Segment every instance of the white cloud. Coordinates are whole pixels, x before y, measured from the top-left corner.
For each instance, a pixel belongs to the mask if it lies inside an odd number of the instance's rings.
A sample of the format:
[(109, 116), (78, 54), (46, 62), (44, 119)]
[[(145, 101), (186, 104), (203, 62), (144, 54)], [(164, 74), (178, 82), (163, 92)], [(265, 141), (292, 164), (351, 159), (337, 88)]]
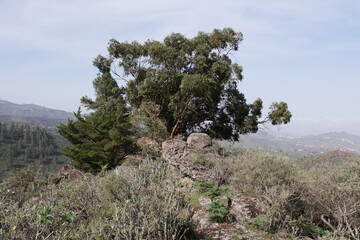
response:
[[(213, 1), (149, 1), (142, 0), (134, 1), (118, 1), (114, 0), (96, 1), (81, 0), (67, 1), (24, 0), (22, 1), (5, 1), (2, 5), (0, 26), (2, 30), (0, 34), (2, 40), (7, 39), (8, 43), (15, 42), (29, 46), (61, 52), (65, 51), (71, 53), (78, 48), (84, 51), (89, 47), (104, 41), (104, 36), (115, 35), (126, 39), (132, 36), (139, 38), (160, 38), (169, 33), (175, 31), (187, 34), (194, 34), (200, 30), (209, 31), (215, 27), (222, 27), (229, 26), (244, 32), (245, 36), (259, 35), (268, 39), (252, 38), (248, 46), (262, 49), (268, 48), (270, 52), (289, 54), (285, 49), (299, 50), (308, 43), (307, 36), (299, 39), (296, 33), (298, 27), (316, 27), (316, 24), (330, 24), (346, 18), (343, 12), (338, 11), (346, 6), (345, 2), (324, 0), (282, 1), (278, 0), (270, 1), (266, 0), (252, 1)], [(287, 37), (287, 42), (272, 42), (268, 36)], [(292, 31), (296, 38), (292, 39), (288, 35)]]

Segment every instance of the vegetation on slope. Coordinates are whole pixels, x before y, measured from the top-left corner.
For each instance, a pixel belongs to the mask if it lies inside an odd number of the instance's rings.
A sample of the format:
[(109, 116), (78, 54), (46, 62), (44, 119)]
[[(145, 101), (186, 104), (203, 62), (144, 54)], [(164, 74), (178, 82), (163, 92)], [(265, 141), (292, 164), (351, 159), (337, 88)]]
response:
[[(178, 180), (181, 175), (167, 168), (161, 159), (152, 160), (146, 159), (139, 163), (123, 165), (115, 170), (103, 172), (96, 176), (88, 175), (73, 181), (62, 181), (57, 185), (46, 185), (43, 180), (29, 171), (23, 170), (11, 176), (1, 185), (0, 214), (0, 239), (40, 239), (51, 236), (57, 239), (212, 239), (209, 237), (196, 235), (194, 222), (190, 218), (189, 206), (193, 193), (186, 192)], [(345, 162), (325, 167), (307, 170), (282, 156), (259, 150), (238, 149), (224, 149), (221, 156), (208, 158), (199, 155), (197, 159), (214, 172), (217, 177), (212, 184), (203, 185), (201, 192), (209, 196), (217, 196), (225, 191), (230, 195), (244, 194), (257, 196), (265, 201), (267, 208), (266, 213), (247, 221), (249, 231), (238, 235), (236, 239), (358, 239), (360, 222), (360, 180), (360, 159), (349, 159)], [(223, 204), (211, 206), (212, 220), (232, 221)]]
[(0, 179), (7, 173), (15, 169), (30, 166), (38, 168), (44, 166), (45, 173), (49, 173), (68, 163), (69, 159), (60, 154), (60, 148), (65, 145), (64, 139), (60, 139), (56, 134), (51, 134), (44, 129), (37, 127), (33, 128), (26, 124), (12, 123), (0, 123), (0, 162), (1, 166), (0, 173)]
[[(81, 179), (71, 182), (62, 181), (59, 185), (45, 186), (43, 181), (37, 177), (30, 178), (31, 172), (23, 170), (9, 178), (2, 186), (0, 204), (0, 239), (44, 239), (50, 236), (56, 239), (165, 239), (183, 239), (191, 233), (191, 223), (186, 213), (182, 214), (187, 205), (182, 195), (178, 190), (170, 172), (159, 162), (144, 162), (138, 166), (123, 166), (115, 171), (111, 171), (99, 176), (88, 175)], [(21, 179), (27, 179), (26, 183)]]

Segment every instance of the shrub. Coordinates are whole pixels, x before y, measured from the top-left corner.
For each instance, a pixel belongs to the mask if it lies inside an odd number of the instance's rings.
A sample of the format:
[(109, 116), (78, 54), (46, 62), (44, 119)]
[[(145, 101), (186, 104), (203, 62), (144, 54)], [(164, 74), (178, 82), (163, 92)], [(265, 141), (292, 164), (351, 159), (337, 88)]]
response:
[(321, 168), (303, 172), (303, 182), (308, 188), (306, 194), (304, 194), (304, 199), (307, 203), (309, 207), (309, 211), (313, 217), (312, 221), (323, 228), (332, 231), (332, 235), (338, 237), (344, 237), (352, 239), (360, 239), (360, 158), (355, 158), (344, 162), (336, 166), (324, 166)]
[(216, 199), (213, 199), (209, 205), (208, 208), (209, 208), (209, 212), (208, 216), (210, 220), (214, 221), (219, 223), (228, 221), (229, 209), (230, 208), (226, 207), (224, 202)]
[(227, 193), (228, 189), (228, 187), (224, 185), (220, 186), (216, 186), (214, 182), (212, 181), (204, 181), (198, 180), (197, 182), (197, 186), (199, 190), (199, 192), (205, 194), (203, 195), (208, 196), (212, 199), (213, 199), (218, 196), (224, 195)]
[(257, 194), (262, 194), (274, 186), (282, 185), (286, 185), (290, 186), (296, 177), (297, 173), (297, 170), (294, 164), (285, 157), (271, 153), (259, 150), (245, 150), (242, 152), (234, 156), (229, 156), (226, 160), (227, 164), (230, 164), (233, 172), (230, 176), (229, 182), (238, 192)]
[(269, 222), (270, 222), (268, 218), (265, 216), (257, 216), (257, 217), (249, 219), (246, 220), (246, 225), (247, 223), (248, 228), (255, 230), (268, 230)]
[(11, 174), (5, 179), (1, 185), (0, 190), (1, 195), (4, 201), (12, 201), (18, 203), (20, 207), (24, 202), (31, 198), (39, 195), (42, 188), (45, 184), (44, 178), (42, 176), (39, 172), (33, 169), (29, 168), (24, 168), (19, 170), (18, 170)]
[(5, 209), (0, 209), (0, 239), (45, 239), (51, 237), (59, 239), (183, 239), (192, 232), (193, 226), (186, 211), (187, 205), (182, 194), (177, 191), (171, 175), (160, 162), (148, 160), (136, 166), (123, 166), (115, 171), (105, 172), (103, 177), (90, 175), (75, 181), (64, 181), (57, 185), (49, 187), (47, 191), (42, 191), (38, 198), (27, 198), (22, 206), (18, 207), (14, 204), (8, 204)]

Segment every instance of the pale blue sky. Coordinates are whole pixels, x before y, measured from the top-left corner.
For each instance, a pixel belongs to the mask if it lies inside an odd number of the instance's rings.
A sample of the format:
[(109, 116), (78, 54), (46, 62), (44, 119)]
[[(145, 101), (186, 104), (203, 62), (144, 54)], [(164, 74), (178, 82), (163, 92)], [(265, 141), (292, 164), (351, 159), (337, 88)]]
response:
[(109, 39), (114, 38), (120, 41), (128, 41), (137, 40), (141, 42), (150, 39), (161, 40), (172, 32), (179, 32), (191, 38), (199, 31), (209, 32), (216, 28), (230, 27), (244, 34), (244, 39), (239, 50), (234, 56), (234, 60), (244, 67), (244, 81), (239, 86), (250, 102), (260, 96), (267, 106), (273, 101), (287, 101), (294, 117), (291, 125), (273, 129), (277, 132), (302, 135), (332, 131), (346, 131), (350, 133), (360, 134), (360, 96), (358, 92), (360, 88), (360, 0), (224, 0), (220, 1), (206, 0), (181, 0), (177, 1), (161, 0), (146, 1), (142, 0), (125, 1), (107, 0), (0, 0), (0, 99), (11, 101), (17, 103), (32, 103), (52, 108), (73, 111), (78, 108), (80, 98), (84, 95), (93, 96), (92, 80), (96, 77), (96, 70), (92, 65), (93, 58), (100, 54), (106, 54), (106, 47)]

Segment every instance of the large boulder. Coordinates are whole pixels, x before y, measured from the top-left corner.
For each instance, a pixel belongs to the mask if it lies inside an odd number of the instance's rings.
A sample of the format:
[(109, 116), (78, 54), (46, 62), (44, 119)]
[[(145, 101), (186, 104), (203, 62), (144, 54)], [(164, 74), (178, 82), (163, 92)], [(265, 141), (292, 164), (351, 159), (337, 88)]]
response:
[(212, 142), (211, 137), (204, 133), (193, 133), (188, 137), (187, 142), (188, 147), (191, 151), (200, 152), (198, 151), (203, 152), (207, 150), (207, 148), (208, 148), (212, 146)]

